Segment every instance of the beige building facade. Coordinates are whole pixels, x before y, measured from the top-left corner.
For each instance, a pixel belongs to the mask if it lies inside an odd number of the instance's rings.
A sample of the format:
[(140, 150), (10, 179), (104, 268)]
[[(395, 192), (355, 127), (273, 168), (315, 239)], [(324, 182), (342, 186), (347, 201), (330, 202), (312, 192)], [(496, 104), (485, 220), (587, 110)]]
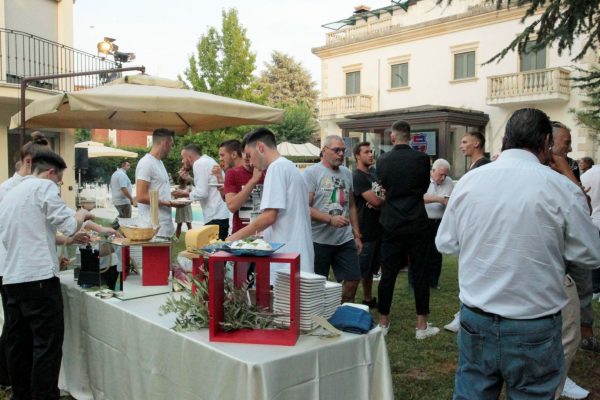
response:
[[(19, 111), (20, 99), (20, 82), (25, 77), (67, 73), (109, 68), (114, 67), (114, 63), (73, 48), (73, 0), (0, 0), (0, 182), (10, 177), (14, 172), (14, 165), (18, 157), (20, 139), (18, 129), (9, 129), (11, 116)], [(70, 206), (75, 206), (76, 190), (74, 146), (73, 130), (43, 129), (44, 134), (49, 138), (51, 145), (65, 160), (69, 168), (65, 172), (61, 194)], [(26, 103), (80, 87), (96, 86), (101, 83), (97, 76), (88, 78), (34, 81), (26, 90)], [(25, 141), (29, 140), (31, 130), (27, 130)]]
[[(312, 50), (322, 61), (320, 113), (321, 135), (342, 134), (355, 141), (370, 140), (380, 152), (389, 148), (389, 127), (395, 119), (406, 118), (420, 134), (418, 140), (427, 145), (430, 156), (447, 158), (454, 167), (454, 176), (462, 176), (468, 163), (457, 149), (460, 139), (467, 130), (480, 130), (487, 138), (486, 151), (491, 155), (499, 154), (506, 121), (514, 110), (525, 107), (535, 107), (544, 110), (552, 119), (561, 121), (573, 129), (573, 159), (585, 156), (598, 157), (597, 149), (587, 130), (577, 125), (570, 110), (580, 107), (584, 96), (568, 79), (578, 74), (575, 67), (588, 68), (597, 60), (597, 55), (590, 53), (581, 62), (573, 63), (568, 53), (559, 54), (551, 47), (538, 52), (510, 53), (500, 62), (483, 64), (506, 46), (526, 26), (520, 22), (526, 8), (497, 9), (484, 0), (463, 0), (437, 6), (435, 0), (408, 1), (406, 10), (398, 6), (390, 6), (383, 9), (359, 11), (344, 21), (352, 23), (326, 34), (326, 44)], [(581, 44), (576, 42), (572, 54), (579, 52)]]

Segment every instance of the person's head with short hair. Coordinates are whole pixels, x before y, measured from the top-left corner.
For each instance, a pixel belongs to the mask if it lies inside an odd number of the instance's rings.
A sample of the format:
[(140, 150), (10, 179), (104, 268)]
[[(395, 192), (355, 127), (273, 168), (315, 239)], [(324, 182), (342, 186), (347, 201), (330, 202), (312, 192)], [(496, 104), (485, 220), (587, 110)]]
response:
[(39, 131), (36, 131), (31, 134), (31, 140), (24, 145), (20, 150), (20, 157), (21, 165), (18, 170), (19, 174), (23, 176), (32, 174), (31, 164), (32, 166), (32, 159), (38, 152), (42, 152), (50, 150), (49, 143), (48, 139)]
[(483, 157), (485, 148), (485, 136), (481, 132), (477, 131), (467, 131), (463, 136), (460, 143), (459, 147), (461, 151), (465, 156), (473, 158), (479, 158)]
[(182, 164), (186, 170), (191, 170), (195, 161), (199, 159), (202, 155), (202, 149), (198, 144), (191, 143), (184, 146), (181, 151)]
[(222, 169), (225, 171), (236, 166), (242, 159), (242, 152), (241, 141), (234, 139), (223, 142), (219, 144), (219, 163)]
[(62, 157), (49, 149), (39, 151), (32, 157), (32, 173), (39, 178), (47, 179), (51, 180), (58, 185), (62, 185), (63, 171), (68, 167)]
[(390, 137), (392, 144), (396, 145), (397, 144), (408, 144), (411, 139), (411, 127), (409, 123), (403, 120), (399, 120), (394, 122), (391, 129)]
[(581, 174), (588, 170), (591, 169), (594, 164), (594, 160), (590, 157), (582, 157), (579, 161), (578, 163)]
[(174, 131), (170, 130), (166, 128), (158, 128), (153, 131), (152, 140), (152, 150), (161, 160), (166, 158), (172, 147), (174, 143)]
[(254, 130), (245, 135), (242, 144), (243, 151), (249, 156), (250, 162), (250, 166), (264, 171), (272, 161), (279, 157), (279, 153), (277, 150), (275, 135), (267, 128), (262, 127)]
[(439, 185), (443, 183), (448, 175), (451, 167), (449, 162), (447, 160), (439, 158), (434, 161), (431, 168), (431, 178), (435, 183)]
[(541, 163), (545, 164), (549, 163), (552, 155), (551, 148), (553, 144), (552, 127), (550, 120), (544, 112), (538, 109), (530, 108), (524, 108), (516, 111), (512, 114), (507, 123), (505, 129), (505, 134), (503, 138), (503, 142), (502, 151), (513, 149), (520, 149), (529, 151), (538, 157)]
[(553, 138), (554, 143), (552, 147), (552, 154), (566, 157), (572, 151), (571, 142), (572, 141), (571, 136), (570, 130), (567, 126), (562, 123), (558, 121), (551, 121), (552, 128)]
[(371, 147), (370, 142), (364, 141), (366, 142), (360, 142), (355, 145), (353, 149), (353, 153), (356, 161), (359, 168), (367, 168), (367, 169), (373, 165), (374, 158), (373, 157), (373, 151)]
[(345, 155), (346, 149), (345, 143), (342, 137), (338, 135), (330, 135), (324, 138), (322, 149), (323, 156), (321, 161), (323, 165), (329, 168), (337, 169), (343, 164)]
[(128, 171), (130, 168), (130, 163), (126, 160), (122, 160), (120, 164), (120, 168), (125, 169), (123, 170)]

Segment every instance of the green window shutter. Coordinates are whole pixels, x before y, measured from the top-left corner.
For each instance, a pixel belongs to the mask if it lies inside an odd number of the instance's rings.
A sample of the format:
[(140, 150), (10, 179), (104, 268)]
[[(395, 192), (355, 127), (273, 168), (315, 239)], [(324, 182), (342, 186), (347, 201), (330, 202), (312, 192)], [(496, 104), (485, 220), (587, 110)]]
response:
[(346, 74), (346, 95), (349, 95), (360, 94), (360, 71), (355, 71), (357, 72), (351, 72)]
[(400, 64), (395, 64), (391, 66), (391, 88), (405, 87), (408, 86), (408, 63), (402, 63)]

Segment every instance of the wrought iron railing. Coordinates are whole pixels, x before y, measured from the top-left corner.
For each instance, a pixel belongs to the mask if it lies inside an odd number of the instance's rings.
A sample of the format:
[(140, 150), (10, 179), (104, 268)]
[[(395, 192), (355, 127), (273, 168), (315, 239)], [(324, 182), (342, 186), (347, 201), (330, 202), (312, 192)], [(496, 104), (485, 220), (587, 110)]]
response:
[[(77, 49), (24, 32), (0, 28), (0, 82), (19, 84), (23, 78), (47, 75), (99, 70), (112, 69), (117, 67), (115, 62)], [(30, 86), (57, 91), (69, 91), (98, 86), (119, 76), (110, 76), (92, 75), (79, 77), (34, 81)]]

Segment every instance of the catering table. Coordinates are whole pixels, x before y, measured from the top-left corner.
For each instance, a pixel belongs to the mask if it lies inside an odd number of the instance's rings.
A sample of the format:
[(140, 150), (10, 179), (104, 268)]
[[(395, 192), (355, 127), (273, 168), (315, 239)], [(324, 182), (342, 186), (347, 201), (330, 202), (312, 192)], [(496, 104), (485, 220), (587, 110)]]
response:
[(378, 328), (365, 335), (344, 334), (340, 337), (329, 339), (303, 335), (293, 347), (208, 342), (208, 329), (180, 334), (171, 330), (175, 318), (173, 314), (159, 316), (158, 309), (165, 301), (168, 295), (160, 295), (124, 301), (115, 298), (103, 300), (79, 288), (74, 281), (72, 271), (66, 271), (61, 274), (61, 280), (65, 311), (65, 334), (62, 365), (59, 386), (78, 400), (93, 399), (253, 399), (303, 400), (308, 399), (393, 399), (391, 375), (386, 346), (381, 332)]

